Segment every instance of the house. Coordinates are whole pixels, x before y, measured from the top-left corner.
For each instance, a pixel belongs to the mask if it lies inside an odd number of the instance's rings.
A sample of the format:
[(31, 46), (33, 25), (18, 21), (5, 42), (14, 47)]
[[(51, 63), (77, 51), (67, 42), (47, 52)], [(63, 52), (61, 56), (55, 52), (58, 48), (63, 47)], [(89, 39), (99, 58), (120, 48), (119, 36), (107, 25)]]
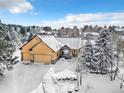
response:
[(45, 36), (47, 35), (36, 35), (34, 36), (29, 40), (25, 43), (24, 43), (20, 49), (21, 51), (21, 60), (25, 63), (35, 62), (36, 63), (45, 63), (49, 64), (53, 62), (59, 58), (60, 54), (60, 50), (64, 45), (55, 39), (54, 36), (49, 35)]
[(98, 38), (99, 34), (100, 33), (94, 32), (84, 32), (83, 35), (83, 39), (92, 40), (96, 40)]
[(64, 54), (65, 51), (66, 53), (67, 56), (67, 50), (68, 52), (68, 57), (76, 56), (74, 57), (78, 56), (79, 53), (82, 46), (81, 42), (81, 38), (56, 38), (57, 40), (63, 44), (65, 45), (61, 48), (61, 56), (66, 56), (62, 54)]
[(124, 28), (122, 28), (116, 27), (114, 31), (116, 34), (120, 35), (124, 35)]

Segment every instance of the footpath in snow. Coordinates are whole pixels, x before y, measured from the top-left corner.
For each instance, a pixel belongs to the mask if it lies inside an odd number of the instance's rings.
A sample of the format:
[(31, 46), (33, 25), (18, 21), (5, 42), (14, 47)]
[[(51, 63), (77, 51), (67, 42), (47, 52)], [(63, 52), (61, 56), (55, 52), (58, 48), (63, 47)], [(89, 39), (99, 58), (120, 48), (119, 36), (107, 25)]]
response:
[(28, 93), (37, 88), (37, 87), (41, 82), (43, 79), (43, 78), (48, 71), (50, 67), (50, 65), (39, 64), (35, 64), (25, 65), (23, 63), (19, 63), (17, 64), (16, 64), (13, 70), (8, 72), (8, 70), (5, 74), (5, 78), (2, 78), (0, 81), (0, 91), (3, 91), (1, 92), (0, 93)]
[(39, 93), (38, 91), (40, 91), (40, 93), (64, 93), (68, 93), (68, 91), (73, 91), (75, 89), (77, 82), (76, 83), (77, 79), (77, 76), (75, 72), (74, 73), (75, 65), (76, 65), (75, 62), (70, 61), (72, 62), (70, 62), (64, 59), (60, 59), (56, 64), (51, 66), (51, 67), (45, 76), (43, 80), (43, 82), (41, 82), (41, 83), (36, 89), (31, 92), (32, 93)]

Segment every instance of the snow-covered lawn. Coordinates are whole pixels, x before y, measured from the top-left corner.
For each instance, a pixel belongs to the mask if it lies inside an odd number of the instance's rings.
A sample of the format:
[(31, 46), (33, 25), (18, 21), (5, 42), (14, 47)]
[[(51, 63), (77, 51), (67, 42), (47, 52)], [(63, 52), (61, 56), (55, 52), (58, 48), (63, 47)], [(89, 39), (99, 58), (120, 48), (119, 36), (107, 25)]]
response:
[(124, 90), (121, 90), (120, 88), (120, 84), (118, 79), (114, 80), (115, 81), (110, 81), (110, 77), (108, 75), (104, 75), (92, 74), (87, 73), (83, 74), (83, 83), (81, 87), (80, 88), (79, 92), (77, 93), (124, 93)]
[[(45, 77), (45, 82), (44, 87), (45, 87), (47, 92), (45, 93), (69, 93), (66, 91), (71, 90), (74, 92), (72, 93), (124, 93), (124, 90), (120, 89), (120, 83), (118, 78), (115, 79), (117, 80), (111, 81), (110, 82), (110, 78), (109, 75), (102, 75), (96, 74), (92, 74), (86, 71), (89, 69), (85, 67), (83, 67), (83, 73), (82, 86), (80, 86), (79, 91), (75, 92), (74, 91), (76, 85), (76, 81), (73, 81), (69, 80), (65, 77), (70, 77), (71, 77), (71, 74), (73, 78), (73, 75), (75, 74), (72, 73), (74, 70), (76, 63), (71, 62), (67, 62), (67, 61), (63, 59), (61, 60), (59, 60), (57, 64), (51, 66), (51, 69), (50, 69)], [(42, 87), (42, 83), (41, 83), (36, 90), (39, 89), (42, 91)], [(38, 92), (32, 92), (35, 93), (40, 93)], [(74, 61), (74, 59), (71, 60)], [(65, 78), (66, 78), (65, 80), (64, 78)], [(44, 92), (40, 92), (42, 93)], [(63, 61), (63, 64), (62, 62)], [(54, 79), (56, 80), (53, 80)]]
[[(55, 65), (36, 64), (25, 65), (21, 63), (19, 63), (15, 66), (13, 71), (7, 72), (5, 72), (5, 78), (2, 78), (0, 81), (0, 93), (43, 93), (43, 88), (42, 86), (44, 82), (44, 76), (48, 77), (51, 75), (49, 74), (50, 68), (54, 68), (54, 72), (55, 76), (54, 78), (59, 77), (59, 78), (68, 77), (72, 75), (72, 77), (75, 77), (73, 73), (75, 70), (77, 60), (75, 58), (68, 61), (64, 59), (59, 60)], [(80, 86), (79, 91), (75, 93), (124, 93), (124, 90), (121, 90), (120, 87), (120, 83), (117, 77), (116, 80), (112, 81), (110, 81), (110, 77), (107, 75), (91, 74), (88, 72), (86, 71), (88, 70), (87, 67), (83, 66), (83, 73), (82, 86)], [(50, 87), (46, 89), (48, 89), (48, 91), (51, 87), (51, 89), (55, 88), (55, 92), (50, 91), (49, 93), (67, 93), (67, 90), (71, 88), (75, 88), (76, 81), (68, 80), (64, 80), (52, 81), (50, 79), (46, 78), (48, 80), (50, 80), (50, 84), (51, 83), (56, 85), (49, 86), (51, 85), (47, 86), (44, 83), (44, 87)], [(67, 74), (71, 73), (71, 75), (66, 75), (67, 72)], [(73, 72), (68, 72), (71, 71)]]
[(0, 91), (3, 91), (1, 92), (0, 93), (28, 93), (37, 87), (41, 82), (43, 78), (49, 69), (50, 67), (50, 65), (39, 64), (35, 64), (25, 65), (21, 63), (18, 63), (15, 67), (13, 71), (7, 72), (5, 74), (5, 78), (2, 78), (0, 81)]

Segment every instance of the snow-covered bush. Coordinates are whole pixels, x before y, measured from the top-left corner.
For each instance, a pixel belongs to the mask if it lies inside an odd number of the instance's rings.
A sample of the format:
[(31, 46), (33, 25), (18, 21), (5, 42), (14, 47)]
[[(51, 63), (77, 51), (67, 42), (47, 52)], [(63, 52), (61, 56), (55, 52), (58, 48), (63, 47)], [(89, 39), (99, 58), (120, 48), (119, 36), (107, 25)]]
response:
[(76, 81), (77, 79), (77, 77), (75, 73), (71, 71), (67, 70), (63, 70), (65, 71), (59, 72), (54, 74), (54, 78), (59, 81), (60, 80), (69, 80)]

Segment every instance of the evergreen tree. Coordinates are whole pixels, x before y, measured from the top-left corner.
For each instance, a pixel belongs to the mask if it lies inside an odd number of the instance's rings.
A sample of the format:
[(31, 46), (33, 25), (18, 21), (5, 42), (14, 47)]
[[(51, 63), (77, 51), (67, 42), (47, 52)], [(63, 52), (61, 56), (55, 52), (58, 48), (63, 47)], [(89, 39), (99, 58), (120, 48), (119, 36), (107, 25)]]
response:
[(87, 40), (87, 41), (85, 45), (84, 57), (84, 61), (86, 65), (92, 68), (94, 68), (95, 63), (94, 65), (93, 54), (92, 45), (90, 41), (91, 40)]
[(47, 31), (52, 31), (52, 28), (48, 26), (46, 26), (42, 28), (44, 29), (42, 30)]
[[(79, 35), (79, 28), (78, 30), (77, 26), (74, 26), (72, 30), (73, 31), (73, 35), (75, 36), (72, 37), (78, 37)], [(67, 30), (66, 29), (66, 31), (67, 31)]]
[(94, 59), (96, 62), (96, 68), (98, 72), (103, 73), (108, 73), (106, 72), (111, 71), (112, 73), (112, 69), (114, 65), (115, 64), (113, 59), (114, 57), (113, 56), (112, 45), (110, 36), (110, 32), (107, 30), (103, 30), (100, 34), (98, 39), (96, 43), (98, 44), (96, 44), (98, 48), (97, 52), (94, 57)]
[(26, 31), (24, 27), (22, 26), (20, 26), (20, 31), (21, 35), (25, 36), (26, 35)]
[(13, 65), (17, 63), (18, 61), (17, 62), (17, 57), (14, 57), (12, 56), (15, 49), (10, 36), (9, 31), (6, 25), (0, 24), (0, 75), (3, 75), (4, 70), (7, 70), (5, 69), (10, 70), (11, 70)]
[(0, 21), (0, 26), (2, 23), (0, 19)]

